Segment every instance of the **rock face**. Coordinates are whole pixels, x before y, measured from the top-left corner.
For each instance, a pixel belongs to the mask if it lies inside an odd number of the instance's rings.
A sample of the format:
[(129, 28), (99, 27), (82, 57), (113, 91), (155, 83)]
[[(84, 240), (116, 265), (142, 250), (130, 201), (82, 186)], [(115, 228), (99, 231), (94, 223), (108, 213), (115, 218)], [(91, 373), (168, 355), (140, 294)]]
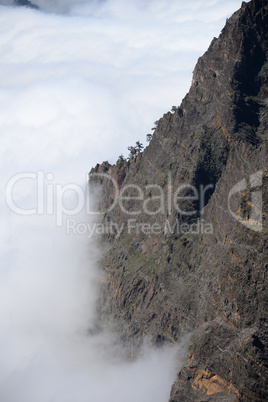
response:
[(105, 162), (91, 170), (90, 184), (101, 183), (103, 188), (100, 205), (104, 214), (102, 223), (107, 229), (103, 239), (111, 245), (102, 263), (105, 273), (100, 299), (100, 312), (103, 319), (113, 318), (120, 329), (121, 337), (135, 349), (146, 335), (157, 345), (169, 342), (177, 342), (183, 334), (193, 331), (188, 347), (188, 358), (171, 390), (170, 402), (183, 401), (268, 401), (267, 317), (268, 233), (267, 203), (268, 199), (268, 155), (267, 151), (268, 105), (268, 34), (268, 11), (267, 0), (254, 0), (244, 4), (227, 22), (219, 38), (214, 38), (207, 52), (198, 60), (189, 92), (175, 111), (166, 113), (158, 122), (149, 146), (129, 161), (112, 166)]

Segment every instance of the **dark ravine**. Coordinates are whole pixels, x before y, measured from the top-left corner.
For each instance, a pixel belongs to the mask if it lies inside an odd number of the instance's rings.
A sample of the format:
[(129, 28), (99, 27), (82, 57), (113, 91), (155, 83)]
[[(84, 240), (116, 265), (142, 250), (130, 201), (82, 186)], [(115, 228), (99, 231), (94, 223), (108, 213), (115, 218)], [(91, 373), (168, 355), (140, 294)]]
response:
[[(91, 170), (90, 184), (102, 183), (100, 207), (104, 212), (103, 225), (116, 224), (123, 228), (119, 237), (115, 231), (102, 237), (110, 248), (102, 262), (105, 275), (100, 297), (100, 313), (104, 320), (112, 319), (120, 329), (121, 337), (135, 349), (145, 336), (150, 337), (153, 344), (174, 343), (179, 341), (183, 335), (192, 331), (187, 358), (171, 390), (170, 401), (268, 401), (267, 309), (268, 241), (268, 169), (267, 137), (268, 119), (268, 8), (266, 0), (254, 0), (245, 4), (228, 20), (219, 38), (214, 38), (207, 52), (199, 59), (194, 71), (191, 88), (175, 113), (167, 112), (158, 122), (152, 140), (146, 149), (128, 163), (113, 165), (105, 162)], [(148, 209), (157, 210), (160, 204), (155, 197), (160, 191), (147, 185), (158, 184), (165, 195), (164, 211), (153, 215), (146, 214), (139, 199), (130, 200), (126, 206), (130, 212), (142, 211), (136, 216), (123, 213), (117, 204), (111, 211), (106, 210), (112, 205), (115, 191), (111, 181), (93, 173), (106, 173), (114, 178), (120, 189), (129, 184), (138, 184), (144, 191)], [(180, 209), (194, 212), (190, 217), (179, 213), (170, 200), (179, 186), (187, 183), (199, 188), (203, 185), (212, 185), (204, 197), (204, 206), (195, 200), (185, 200)], [(257, 191), (262, 193), (262, 215), (251, 194)], [(140, 229), (143, 223), (150, 225), (157, 224), (162, 229), (155, 233)], [(199, 233), (182, 233), (182, 223), (195, 228)], [(245, 188), (231, 196), (231, 191), (240, 181)], [(241, 221), (234, 218), (233, 212)]]

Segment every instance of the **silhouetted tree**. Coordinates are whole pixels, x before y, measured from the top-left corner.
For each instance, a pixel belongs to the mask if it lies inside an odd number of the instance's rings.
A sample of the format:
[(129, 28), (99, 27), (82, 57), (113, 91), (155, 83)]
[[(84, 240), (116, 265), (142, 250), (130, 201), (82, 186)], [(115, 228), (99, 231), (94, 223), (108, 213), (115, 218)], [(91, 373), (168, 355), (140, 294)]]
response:
[(129, 146), (128, 149), (130, 152), (129, 156), (129, 160), (134, 159), (136, 157), (137, 153), (137, 149), (135, 147), (131, 146)]
[(116, 165), (119, 167), (122, 167), (126, 161), (126, 160), (123, 155), (122, 153), (118, 158), (117, 163), (116, 161)]
[(144, 147), (143, 144), (138, 141), (137, 140), (135, 148), (138, 154), (141, 152)]

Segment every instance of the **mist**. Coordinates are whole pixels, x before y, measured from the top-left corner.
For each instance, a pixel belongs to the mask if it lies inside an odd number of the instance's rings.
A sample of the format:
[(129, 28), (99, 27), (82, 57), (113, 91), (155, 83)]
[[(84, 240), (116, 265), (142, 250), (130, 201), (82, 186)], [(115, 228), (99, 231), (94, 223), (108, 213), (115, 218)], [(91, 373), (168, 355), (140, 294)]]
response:
[[(0, 142), (0, 174), (1, 186), (0, 211), (0, 262), (0, 400), (4, 402), (67, 402), (72, 401), (163, 402), (168, 400), (170, 390), (186, 350), (184, 345), (155, 350), (146, 344), (137, 359), (131, 362), (127, 361), (124, 348), (118, 341), (118, 335), (105, 327), (99, 330), (96, 303), (102, 279), (102, 273), (98, 262), (103, 254), (97, 237), (68, 233), (66, 227), (66, 218), (91, 224), (94, 218), (82, 210), (72, 215), (77, 199), (74, 191), (64, 191), (61, 204), (57, 203), (57, 188), (78, 187), (86, 193), (87, 174), (94, 165), (108, 159), (112, 163), (134, 143), (138, 140), (146, 144), (145, 139), (155, 121), (173, 105), (179, 105), (189, 88), (193, 69), (197, 59), (206, 49), (214, 36), (218, 36), (226, 18), (240, 6), (240, 1), (169, 1), (165, 0), (153, 1), (134, 0), (127, 4), (120, 0), (92, 1), (38, 1), (41, 11), (20, 7), (0, 6)], [(23, 175), (12, 188), (12, 194), (6, 194), (10, 181), (19, 174)], [(58, 221), (59, 204), (66, 212), (62, 223)], [(43, 179), (41, 196), (38, 177)], [(7, 206), (9, 197), (14, 204)]]

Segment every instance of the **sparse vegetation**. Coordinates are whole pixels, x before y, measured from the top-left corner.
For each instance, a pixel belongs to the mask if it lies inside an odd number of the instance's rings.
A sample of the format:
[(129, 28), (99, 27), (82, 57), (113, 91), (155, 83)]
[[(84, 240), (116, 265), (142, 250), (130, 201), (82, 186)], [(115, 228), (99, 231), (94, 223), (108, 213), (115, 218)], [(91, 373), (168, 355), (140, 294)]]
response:
[(131, 160), (135, 158), (137, 154), (137, 150), (134, 146), (130, 146), (128, 147), (129, 155), (129, 160)]
[(142, 143), (139, 142), (141, 141), (137, 141), (136, 144), (135, 149), (136, 149), (138, 154), (142, 152), (142, 150), (144, 147)]
[(122, 153), (118, 158), (117, 163), (116, 161), (116, 165), (120, 168), (127, 162)]
[(135, 146), (129, 146), (128, 149), (130, 153), (129, 154), (128, 161), (135, 159), (137, 155), (139, 155), (142, 151), (144, 147), (142, 143), (139, 141), (137, 141)]

